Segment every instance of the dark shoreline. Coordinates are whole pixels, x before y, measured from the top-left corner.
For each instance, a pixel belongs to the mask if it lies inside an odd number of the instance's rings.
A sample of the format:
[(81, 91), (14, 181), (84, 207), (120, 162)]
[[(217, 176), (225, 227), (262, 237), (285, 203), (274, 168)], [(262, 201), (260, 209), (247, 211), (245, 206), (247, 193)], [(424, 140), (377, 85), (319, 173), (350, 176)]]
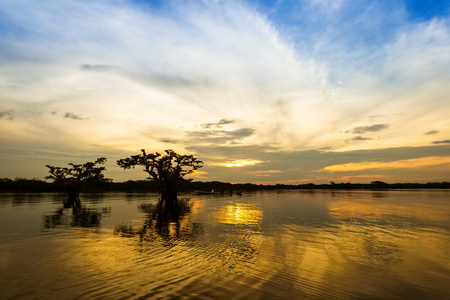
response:
[[(379, 181), (374, 181), (370, 183), (341, 183), (317, 184), (311, 183), (295, 185), (278, 184), (272, 185), (261, 185), (249, 183), (240, 183), (234, 184), (225, 182), (213, 181), (208, 182), (194, 181), (185, 186), (182, 192), (192, 192), (196, 190), (222, 192), (268, 190), (294, 189), (317, 190), (379, 190), (402, 189), (450, 189), (450, 182), (409, 183), (395, 183), (391, 184)], [(17, 178), (13, 180), (6, 178), (0, 178), (0, 192), (65, 192), (59, 185), (38, 179), (31, 179)], [(92, 184), (83, 190), (85, 192), (106, 192), (111, 191), (134, 192), (158, 192), (155, 183), (144, 180), (138, 180), (134, 181), (130, 180), (125, 182), (104, 182)]]

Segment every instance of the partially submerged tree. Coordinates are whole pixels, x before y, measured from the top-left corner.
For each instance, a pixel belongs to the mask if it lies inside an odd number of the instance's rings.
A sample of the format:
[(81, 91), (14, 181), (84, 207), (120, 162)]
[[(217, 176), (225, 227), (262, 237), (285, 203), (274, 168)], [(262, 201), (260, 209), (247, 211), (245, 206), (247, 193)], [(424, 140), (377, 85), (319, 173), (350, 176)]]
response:
[(192, 180), (188, 180), (184, 178), (186, 175), (191, 174), (196, 170), (202, 167), (203, 162), (191, 155), (182, 155), (178, 154), (172, 150), (166, 150), (164, 155), (157, 152), (147, 154), (145, 150), (141, 149), (142, 154), (136, 155), (123, 159), (118, 160), (117, 163), (121, 168), (128, 169), (133, 168), (136, 166), (144, 166), (144, 171), (149, 174), (148, 180), (149, 179), (157, 183), (163, 201), (171, 200), (170, 201), (176, 200), (181, 187), (186, 183)]
[(77, 164), (69, 163), (69, 167), (58, 167), (47, 165), (46, 166), (49, 170), (50, 175), (49, 175), (44, 178), (51, 180), (65, 188), (69, 195), (68, 201), (63, 205), (66, 207), (71, 207), (80, 203), (78, 197), (81, 190), (89, 184), (95, 182), (101, 182), (112, 181), (104, 176), (102, 172), (107, 169), (102, 165), (106, 162), (106, 158), (100, 157), (94, 162), (87, 162), (83, 164)]

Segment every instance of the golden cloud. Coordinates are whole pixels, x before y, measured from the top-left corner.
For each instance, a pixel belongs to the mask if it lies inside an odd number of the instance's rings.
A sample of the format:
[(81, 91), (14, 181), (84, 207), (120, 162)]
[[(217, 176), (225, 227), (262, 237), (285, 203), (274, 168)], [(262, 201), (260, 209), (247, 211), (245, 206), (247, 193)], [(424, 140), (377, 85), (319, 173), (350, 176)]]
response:
[(438, 165), (446, 164), (450, 164), (450, 156), (434, 156), (430, 157), (426, 157), (413, 159), (401, 160), (390, 162), (371, 162), (353, 163), (333, 165), (325, 167), (324, 170), (332, 172), (358, 171), (370, 169), (398, 169), (411, 168), (424, 167)]
[(209, 173), (208, 172), (196, 170), (194, 170), (194, 172), (188, 175), (188, 176), (196, 178), (208, 178), (205, 176)]

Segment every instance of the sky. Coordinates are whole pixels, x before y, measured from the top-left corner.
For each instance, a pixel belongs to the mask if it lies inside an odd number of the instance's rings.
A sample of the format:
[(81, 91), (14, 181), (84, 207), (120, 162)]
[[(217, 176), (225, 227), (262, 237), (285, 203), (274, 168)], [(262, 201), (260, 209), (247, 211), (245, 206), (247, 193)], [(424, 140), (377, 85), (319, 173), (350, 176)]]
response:
[(172, 149), (181, 154), (192, 154), (204, 162), (204, 166), (191, 177), (195, 180), (266, 184), (291, 184), (340, 182), (365, 183), (377, 180), (393, 183), (450, 181), (450, 1), (394, 0), (284, 0), (272, 1), (254, 0), (168, 1), (130, 0), (0, 0), (0, 178), (43, 178), (49, 173), (45, 165), (64, 166), (71, 162), (82, 163), (104, 157), (108, 158), (106, 176), (116, 181), (146, 179), (143, 169), (123, 170), (116, 165), (116, 160), (140, 153), (142, 148), (150, 152)]

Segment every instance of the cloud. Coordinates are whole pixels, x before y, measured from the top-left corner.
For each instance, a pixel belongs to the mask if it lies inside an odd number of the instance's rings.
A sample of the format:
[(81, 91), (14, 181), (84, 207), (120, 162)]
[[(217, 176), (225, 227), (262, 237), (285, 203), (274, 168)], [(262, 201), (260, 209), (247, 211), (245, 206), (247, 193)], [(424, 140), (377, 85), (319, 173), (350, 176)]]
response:
[[(204, 168), (210, 174), (211, 178), (220, 178), (219, 180), (235, 182), (259, 182), (261, 176), (256, 173), (250, 173), (260, 171), (263, 175), (266, 170), (279, 170), (283, 172), (270, 174), (272, 182), (309, 178), (310, 183), (316, 181), (327, 182), (331, 180), (328, 173), (324, 173), (325, 168), (332, 166), (351, 165), (364, 166), (368, 165), (372, 168), (361, 168), (358, 174), (352, 175), (366, 175), (371, 170), (378, 172), (370, 175), (377, 175), (392, 176), (393, 165), (398, 161), (406, 161), (401, 169), (405, 171), (409, 164), (411, 168), (415, 167), (415, 163), (422, 161), (424, 167), (435, 166), (439, 159), (434, 159), (432, 163), (424, 164), (425, 158), (434, 157), (447, 157), (450, 150), (450, 145), (442, 145), (419, 147), (399, 147), (379, 149), (342, 151), (320, 151), (316, 150), (300, 151), (280, 151), (269, 146), (259, 145), (210, 145), (206, 147), (199, 145), (192, 145), (187, 148), (199, 157), (207, 164)], [(261, 161), (261, 164), (253, 165), (250, 171), (239, 168), (240, 172), (235, 172), (228, 168), (209, 166), (207, 162), (226, 162), (235, 160), (250, 160)], [(420, 167), (408, 172), (408, 176), (415, 176), (419, 177), (430, 176), (429, 172), (420, 174)], [(420, 181), (431, 180), (425, 178)], [(386, 169), (381, 168), (387, 165)]]
[(279, 170), (268, 170), (266, 171), (256, 171), (250, 172), (256, 176), (261, 177), (269, 177), (274, 175), (275, 174), (279, 174), (283, 172)]
[(208, 179), (208, 177), (206, 175), (209, 173), (204, 171), (195, 170), (193, 173), (188, 175), (188, 177), (199, 179)]
[(255, 133), (255, 129), (251, 128), (242, 128), (238, 129), (229, 131), (225, 130), (216, 130), (198, 131), (194, 131), (186, 132), (187, 142), (189, 144), (198, 144), (202, 145), (209, 144), (220, 144), (237, 142), (243, 139), (251, 136)]
[(207, 123), (201, 124), (202, 127), (208, 129), (212, 127), (220, 128), (223, 126), (221, 125), (226, 125), (235, 123), (235, 120), (230, 120), (222, 119), (218, 122), (214, 123)]
[(2, 111), (4, 112), (0, 112), (0, 119), (10, 120), (14, 120), (14, 115), (12, 111)]
[(159, 142), (170, 144), (178, 144), (182, 141), (175, 139), (163, 138), (158, 140), (161, 141)]
[(83, 118), (75, 114), (70, 112), (66, 112), (64, 116), (64, 118), (68, 119), (79, 120), (85, 120), (85, 118)]
[(425, 133), (423, 134), (425, 135), (431, 135), (439, 133), (439, 131), (435, 130), (431, 130), (433, 131), (429, 131)]
[(360, 141), (371, 140), (371, 138), (366, 138), (361, 136), (357, 136), (355, 137), (351, 140), (356, 141)]
[[(0, 56), (0, 62), (12, 71), (0, 72), (0, 86), (5, 87), (12, 102), (31, 101), (44, 110), (55, 111), (65, 109), (76, 110), (81, 116), (94, 110), (122, 130), (133, 130), (135, 120), (140, 120), (139, 127), (163, 124), (164, 131), (203, 123), (207, 128), (219, 128), (237, 120), (247, 119), (252, 128), (256, 122), (263, 129), (258, 133), (260, 137), (288, 136), (291, 129), (283, 124), (288, 118), (285, 112), (293, 112), (292, 105), (301, 106), (306, 112), (315, 109), (307, 105), (312, 90), (321, 89), (326, 72), (311, 59), (296, 54), (290, 41), (282, 39), (277, 29), (267, 18), (249, 5), (239, 1), (213, 2), (191, 2), (178, 5), (167, 4), (162, 11), (127, 1), (76, 1), (64, 2), (52, 1), (37, 5), (11, 1), (1, 7), (3, 14), (8, 16), (8, 25), (21, 28), (19, 33), (0, 36), (1, 54), (10, 53), (11, 57)], [(209, 123), (211, 119), (221, 121)], [(303, 122), (299, 117), (295, 122)]]
[(82, 64), (81, 66), (80, 64), (80, 69), (86, 71), (96, 71), (103, 72), (112, 70), (118, 68), (110, 65), (100, 65)]
[(425, 157), (421, 158), (400, 160), (391, 162), (370, 162), (354, 163), (335, 165), (328, 166), (323, 169), (331, 172), (338, 172), (359, 171), (371, 169), (380, 169), (384, 170), (389, 169), (409, 169), (414, 168), (431, 166), (438, 165), (446, 165), (450, 164), (450, 156), (437, 156), (433, 157)]
[(382, 124), (375, 124), (377, 125), (366, 126), (362, 126), (353, 128), (352, 132), (355, 133), (359, 134), (369, 132), (377, 132), (388, 128), (389, 126), (390, 125)]
[(416, 90), (426, 85), (430, 76), (436, 78), (437, 82), (443, 82), (450, 77), (446, 71), (450, 64), (450, 37), (449, 22), (448, 18), (435, 18), (427, 22), (413, 23), (406, 25), (402, 31), (398, 32), (397, 39), (392, 43), (386, 46), (386, 71), (388, 71), (393, 84), (417, 84), (417, 86), (412, 86)]
[[(14, 135), (19, 143), (42, 141), (42, 148), (60, 149), (65, 146), (76, 152), (93, 144), (109, 145), (118, 152), (152, 145), (155, 151), (165, 143), (173, 144), (182, 151), (192, 151), (212, 161), (254, 159), (264, 162), (250, 167), (259, 170), (284, 170), (271, 175), (277, 180), (295, 180), (299, 177), (315, 178), (309, 170), (320, 170), (329, 165), (361, 162), (378, 159), (383, 162), (434, 155), (446, 142), (436, 141), (434, 148), (407, 147), (430, 144), (429, 138), (417, 133), (417, 128), (442, 128), (448, 122), (450, 69), (450, 25), (448, 14), (424, 20), (412, 20), (402, 1), (278, 1), (270, 5), (271, 12), (256, 9), (249, 1), (166, 1), (157, 9), (137, 1), (60, 1), (4, 1), (1, 6), (0, 65), (1, 110), (12, 109), (19, 122), (9, 122), (0, 140), (2, 145)], [(255, 175), (241, 169), (238, 173), (222, 173), (224, 168), (216, 167), (208, 176), (251, 178)], [(82, 120), (75, 129), (71, 122), (56, 123), (49, 113), (32, 114), (36, 112), (60, 112), (67, 119)], [(341, 128), (348, 128), (358, 142), (349, 143)], [(53, 136), (66, 136), (67, 144), (62, 146)], [(370, 133), (386, 130), (382, 137), (371, 139)], [(395, 130), (388, 130), (388, 124), (395, 124)], [(2, 113), (1, 120), (12, 117)], [(99, 116), (89, 119), (82, 116)], [(182, 128), (200, 129), (188, 131)]]
[(432, 144), (450, 144), (450, 140), (442, 140), (440, 141), (433, 141)]

